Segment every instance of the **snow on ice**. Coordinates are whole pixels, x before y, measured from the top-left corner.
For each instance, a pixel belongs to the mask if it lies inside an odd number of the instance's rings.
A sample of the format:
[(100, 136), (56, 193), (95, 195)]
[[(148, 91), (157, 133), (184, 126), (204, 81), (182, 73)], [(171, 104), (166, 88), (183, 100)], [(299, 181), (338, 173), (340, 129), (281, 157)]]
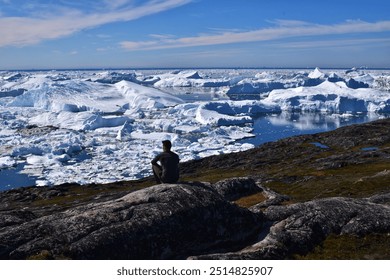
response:
[[(151, 174), (150, 161), (161, 149), (161, 140), (171, 139), (174, 148), (183, 161), (224, 153), (241, 151), (254, 147), (242, 140), (253, 137), (253, 121), (260, 114), (278, 114), (282, 112), (320, 112), (345, 116), (360, 112), (381, 113), (390, 113), (390, 71), (358, 69), (324, 71), (317, 68), (312, 71), (289, 70), (223, 69), (189, 70), (181, 71), (153, 70), (131, 71), (60, 71), (0, 72), (0, 179), (8, 183), (0, 183), (0, 189), (23, 186), (22, 179), (27, 177), (26, 184), (51, 185), (72, 182), (83, 184), (90, 183), (102, 183), (140, 178)], [(19, 185), (13, 184), (10, 176), (14, 176)]]

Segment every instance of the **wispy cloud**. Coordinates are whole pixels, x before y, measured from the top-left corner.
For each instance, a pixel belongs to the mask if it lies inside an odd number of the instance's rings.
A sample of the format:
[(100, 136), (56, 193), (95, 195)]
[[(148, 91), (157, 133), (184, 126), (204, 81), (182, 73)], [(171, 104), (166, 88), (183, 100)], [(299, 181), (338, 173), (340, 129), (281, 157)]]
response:
[(201, 35), (191, 37), (173, 38), (162, 38), (158, 40), (140, 41), (124, 41), (120, 43), (121, 47), (130, 51), (137, 50), (151, 50), (188, 47), (205, 46), (237, 43), (254, 42), (267, 41), (286, 38), (308, 36), (333, 35), (360, 33), (369, 33), (386, 32), (390, 31), (390, 21), (382, 21), (373, 23), (361, 21), (347, 21), (343, 23), (331, 25), (325, 25), (315, 24), (299, 21), (287, 21), (277, 21), (277, 26), (273, 27), (249, 31), (235, 32), (224, 32), (219, 34)]
[(278, 47), (292, 49), (302, 49), (325, 48), (337, 48), (352, 47), (369, 45), (373, 45), (377, 46), (380, 44), (390, 45), (390, 38), (367, 38), (363, 39), (355, 39), (333, 40), (327, 40), (329, 41), (322, 40), (295, 42), (291, 42), (280, 44), (278, 44)]
[(55, 16), (48, 14), (43, 11), (40, 16), (36, 15), (29, 17), (4, 17), (0, 18), (0, 47), (7, 46), (24, 46), (34, 44), (44, 40), (64, 37), (85, 29), (92, 28), (109, 23), (123, 21), (129, 21), (184, 5), (193, 0), (151, 0), (139, 6), (125, 5), (134, 2), (127, 0), (116, 0), (114, 1), (105, 1), (107, 6), (107, 10), (95, 9), (93, 13), (88, 13), (80, 9), (72, 8), (73, 9), (57, 7)]
[(104, 0), (105, 4), (109, 7), (113, 9), (116, 9), (122, 7), (127, 4), (129, 4), (129, 0)]

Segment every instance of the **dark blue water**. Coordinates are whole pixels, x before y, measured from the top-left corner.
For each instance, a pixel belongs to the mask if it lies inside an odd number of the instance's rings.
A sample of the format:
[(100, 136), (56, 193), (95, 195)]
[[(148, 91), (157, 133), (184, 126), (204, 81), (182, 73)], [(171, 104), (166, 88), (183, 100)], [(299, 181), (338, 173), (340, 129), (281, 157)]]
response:
[[(0, 191), (18, 188), (23, 187), (35, 186), (37, 183), (38, 177), (33, 176), (22, 173), (23, 170), (27, 163), (23, 163), (11, 168), (0, 169)], [(84, 160), (90, 159), (93, 157), (87, 154), (84, 150), (71, 159), (71, 160), (62, 164), (66, 165), (71, 165)]]
[(34, 186), (36, 183), (36, 177), (29, 176), (20, 172), (24, 169), (25, 164), (20, 164), (16, 166), (16, 167), (8, 169), (0, 169), (0, 191), (16, 188), (30, 186)]
[(307, 113), (294, 113), (285, 112), (278, 114), (264, 114), (254, 119), (254, 131), (255, 137), (239, 141), (242, 143), (250, 143), (256, 145), (256, 146), (266, 142), (269, 142), (292, 136), (306, 134), (311, 134), (329, 131), (336, 129), (340, 127), (355, 124), (364, 123), (382, 118), (390, 117), (390, 115), (372, 114), (341, 115), (333, 114)]

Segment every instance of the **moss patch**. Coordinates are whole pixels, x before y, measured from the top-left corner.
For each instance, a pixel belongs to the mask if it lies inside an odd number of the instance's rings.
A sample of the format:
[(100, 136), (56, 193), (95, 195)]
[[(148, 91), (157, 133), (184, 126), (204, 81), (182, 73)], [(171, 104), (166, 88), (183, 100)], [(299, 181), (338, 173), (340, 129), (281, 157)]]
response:
[(322, 244), (318, 246), (311, 252), (305, 256), (295, 255), (294, 259), (315, 260), (346, 260), (344, 259), (353, 260), (364, 260), (362, 259), (372, 260), (379, 259), (390, 260), (390, 234), (372, 234), (362, 237), (347, 235), (330, 235)]
[(340, 196), (358, 198), (368, 197), (381, 192), (388, 191), (390, 186), (390, 173), (386, 172), (390, 165), (390, 161), (379, 161), (368, 163), (348, 166), (334, 169), (316, 171), (306, 170), (306, 176), (302, 176), (303, 168), (298, 171), (297, 174), (290, 173), (288, 177), (284, 176), (266, 184), (266, 186), (279, 192), (287, 195), (297, 202), (302, 202), (314, 199), (321, 198)]
[(231, 178), (236, 177), (241, 177), (250, 176), (251, 173), (244, 169), (214, 169), (210, 170), (199, 168), (201, 169), (198, 169), (196, 174), (184, 174), (180, 177), (182, 182), (198, 181), (206, 182), (215, 183), (222, 180)]
[(235, 201), (236, 204), (242, 207), (248, 208), (262, 202), (266, 200), (266, 198), (263, 193), (264, 192), (260, 192), (244, 197), (243, 197)]

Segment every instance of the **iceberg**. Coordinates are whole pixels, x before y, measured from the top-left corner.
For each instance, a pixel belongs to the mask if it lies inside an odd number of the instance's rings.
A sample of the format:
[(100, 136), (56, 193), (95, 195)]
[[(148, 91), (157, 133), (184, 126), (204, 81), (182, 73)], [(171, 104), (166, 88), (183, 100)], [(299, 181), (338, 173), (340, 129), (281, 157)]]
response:
[(345, 113), (350, 112), (354, 113), (359, 112), (390, 112), (390, 96), (388, 92), (380, 91), (381, 90), (360, 88), (355, 90), (350, 88), (343, 82), (331, 83), (333, 82), (325, 81), (316, 87), (301, 87), (283, 90), (273, 90), (263, 101), (269, 104), (279, 105), (283, 111), (299, 111), (314, 112), (318, 111), (336, 113)]
[(126, 81), (122, 81), (115, 84), (117, 89), (124, 97), (126, 101), (128, 101), (130, 108), (142, 108), (146, 109), (161, 108), (173, 106), (184, 102), (181, 99), (172, 95), (153, 88), (149, 88), (138, 84)]

